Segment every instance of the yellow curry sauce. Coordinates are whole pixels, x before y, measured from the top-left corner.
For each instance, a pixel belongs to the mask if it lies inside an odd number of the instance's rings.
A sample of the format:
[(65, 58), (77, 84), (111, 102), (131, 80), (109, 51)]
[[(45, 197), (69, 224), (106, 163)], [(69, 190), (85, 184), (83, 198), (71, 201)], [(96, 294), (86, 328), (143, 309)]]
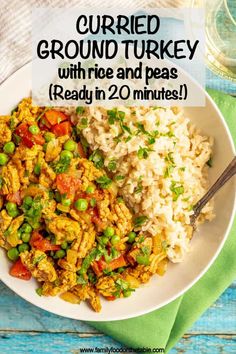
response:
[[(59, 296), (66, 301), (77, 304), (86, 299), (97, 313), (101, 308), (99, 294), (110, 300), (130, 296), (140, 284), (148, 282), (151, 276), (156, 273), (162, 275), (165, 271), (167, 263), (166, 253), (159, 236), (151, 237), (138, 232), (143, 217), (135, 218), (120, 197), (117, 185), (105, 171), (102, 165), (102, 157), (99, 151), (92, 152), (80, 134), (81, 127), (72, 124), (69, 117), (62, 112), (51, 108), (40, 108), (31, 105), (31, 98), (22, 100), (10, 116), (0, 116), (0, 123), (0, 246), (5, 249), (11, 262), (10, 274), (23, 280), (28, 280), (33, 276), (40, 284), (36, 291), (39, 296)], [(77, 114), (87, 114), (82, 107), (78, 107)]]

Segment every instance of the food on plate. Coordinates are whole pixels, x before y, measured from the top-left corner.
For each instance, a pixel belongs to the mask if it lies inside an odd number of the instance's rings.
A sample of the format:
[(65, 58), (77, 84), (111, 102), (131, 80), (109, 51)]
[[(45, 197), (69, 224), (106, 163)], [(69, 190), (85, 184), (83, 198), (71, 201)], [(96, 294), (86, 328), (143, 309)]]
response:
[[(76, 304), (86, 300), (96, 312), (101, 310), (100, 294), (109, 301), (129, 296), (141, 285), (148, 282), (154, 274), (164, 275), (168, 262), (181, 262), (189, 246), (193, 231), (190, 222), (193, 206), (206, 191), (208, 183), (208, 169), (211, 162), (212, 140), (199, 134), (179, 108), (150, 107), (119, 107), (112, 109), (97, 107), (58, 108), (33, 106), (29, 97), (21, 101), (10, 116), (0, 116), (0, 128), (3, 133), (0, 138), (0, 246), (5, 249), (11, 264), (10, 275), (23, 280), (30, 280), (32, 276), (40, 283), (36, 291), (39, 296), (60, 296), (63, 300)], [(203, 222), (213, 217), (212, 206), (210, 202), (204, 209), (198, 221)]]

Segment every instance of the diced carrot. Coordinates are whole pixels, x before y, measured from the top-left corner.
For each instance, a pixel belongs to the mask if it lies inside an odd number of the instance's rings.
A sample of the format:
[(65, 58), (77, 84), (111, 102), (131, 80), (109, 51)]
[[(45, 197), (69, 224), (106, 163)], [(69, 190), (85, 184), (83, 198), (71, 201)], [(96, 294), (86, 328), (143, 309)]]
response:
[(81, 185), (81, 180), (78, 178), (74, 176), (64, 173), (60, 174), (58, 174), (56, 178), (56, 184), (58, 191), (62, 194), (66, 194), (67, 196), (67, 198), (74, 197), (74, 195)]
[(57, 137), (67, 135), (69, 135), (71, 131), (71, 123), (69, 121), (65, 121), (59, 124), (57, 124), (52, 127), (52, 131)]
[(36, 134), (32, 134), (29, 130), (29, 125), (26, 123), (22, 123), (16, 128), (15, 133), (17, 135), (21, 138), (22, 143), (29, 148), (33, 147), (34, 144), (43, 145), (45, 142), (45, 140), (41, 134), (42, 133)]
[(30, 280), (31, 278), (31, 274), (29, 270), (25, 267), (21, 261), (21, 259), (18, 259), (12, 266), (10, 270), (10, 275), (14, 277), (16, 277), (23, 280)]
[(62, 112), (56, 110), (50, 109), (45, 112), (45, 116), (46, 120), (51, 124), (49, 125), (55, 126), (53, 125), (59, 124), (64, 121), (67, 120), (68, 120), (68, 116), (66, 115)]
[(39, 232), (35, 231), (34, 231), (31, 237), (30, 242), (31, 247), (36, 248), (34, 249), (40, 250), (44, 252), (49, 251), (56, 251), (60, 249), (60, 246), (58, 245), (53, 245), (49, 240), (44, 238)]
[(121, 267), (127, 266), (127, 263), (123, 255), (120, 255), (120, 256), (114, 259), (109, 263), (107, 263), (104, 259), (104, 257), (102, 257), (97, 261), (93, 262), (92, 267), (94, 271), (97, 276), (101, 276), (103, 274), (103, 270), (107, 269), (111, 270), (111, 271)]
[(107, 295), (106, 300), (111, 301), (113, 301), (117, 298), (115, 296), (111, 295), (112, 296), (108, 296)]

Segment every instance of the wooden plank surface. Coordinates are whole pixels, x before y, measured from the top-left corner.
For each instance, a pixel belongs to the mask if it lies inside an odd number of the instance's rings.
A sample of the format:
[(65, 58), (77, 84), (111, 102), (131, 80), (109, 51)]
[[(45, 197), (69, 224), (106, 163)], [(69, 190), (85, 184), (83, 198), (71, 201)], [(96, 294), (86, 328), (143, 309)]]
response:
[[(121, 348), (121, 345), (109, 337), (97, 332), (97, 331), (83, 322), (68, 319), (60, 317), (39, 309), (20, 298), (0, 282), (0, 353), (8, 354), (21, 353), (78, 353), (80, 348), (112, 347)], [(208, 309), (205, 313), (171, 351), (170, 354), (183, 353), (204, 353), (208, 354), (235, 353), (236, 329), (236, 318), (235, 314), (236, 302), (236, 282), (222, 294), (222, 295), (213, 306)]]

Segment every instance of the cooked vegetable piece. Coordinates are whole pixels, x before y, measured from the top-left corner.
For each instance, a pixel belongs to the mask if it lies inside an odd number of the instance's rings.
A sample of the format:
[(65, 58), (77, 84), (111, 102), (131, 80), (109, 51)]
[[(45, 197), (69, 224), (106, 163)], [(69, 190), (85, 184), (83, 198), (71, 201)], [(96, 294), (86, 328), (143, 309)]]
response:
[(29, 270), (22, 264), (21, 259), (18, 259), (12, 266), (10, 270), (10, 275), (14, 277), (16, 277), (23, 280), (30, 280), (31, 278), (31, 274)]

